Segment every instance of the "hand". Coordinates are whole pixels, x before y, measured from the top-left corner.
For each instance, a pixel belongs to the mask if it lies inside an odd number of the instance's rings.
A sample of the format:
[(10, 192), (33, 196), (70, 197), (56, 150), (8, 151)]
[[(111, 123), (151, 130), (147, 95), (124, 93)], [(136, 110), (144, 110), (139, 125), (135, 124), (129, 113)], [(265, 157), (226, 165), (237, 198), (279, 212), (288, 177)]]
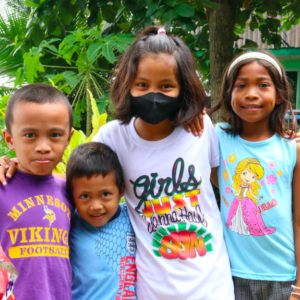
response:
[(191, 131), (194, 136), (199, 136), (199, 137), (203, 134), (204, 128), (203, 119), (203, 115), (207, 114), (206, 113), (206, 108), (204, 108), (201, 114), (192, 121), (189, 123), (184, 125), (185, 130), (190, 133)]
[(261, 196), (256, 199), (259, 200), (260, 200), (264, 197), (262, 196)]
[[(294, 140), (295, 138), (297, 143), (300, 142), (300, 132), (294, 132), (293, 136)], [(291, 132), (292, 131), (287, 131), (287, 134), (290, 134)]]
[(17, 169), (18, 162), (17, 158), (9, 159), (8, 156), (3, 156), (1, 157), (0, 158), (0, 181), (4, 187), (5, 185), (6, 187), (7, 183), (5, 177), (10, 178), (11, 178)]

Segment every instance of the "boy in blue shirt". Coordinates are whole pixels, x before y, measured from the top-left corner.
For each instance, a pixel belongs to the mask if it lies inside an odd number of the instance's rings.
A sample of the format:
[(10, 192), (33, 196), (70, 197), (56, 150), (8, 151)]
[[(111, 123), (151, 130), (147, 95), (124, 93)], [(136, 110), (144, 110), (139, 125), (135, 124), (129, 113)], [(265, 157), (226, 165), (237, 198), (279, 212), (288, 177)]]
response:
[(67, 165), (67, 189), (76, 206), (76, 210), (72, 218), (72, 227), (70, 235), (70, 259), (73, 271), (72, 294), (73, 300), (80, 299), (98, 300), (103, 299), (136, 299), (136, 292), (135, 288), (136, 278), (135, 253), (136, 252), (135, 235), (129, 219), (126, 205), (119, 202), (124, 192), (124, 183), (121, 166), (116, 154), (107, 146), (100, 143), (93, 142), (81, 145), (72, 152)]

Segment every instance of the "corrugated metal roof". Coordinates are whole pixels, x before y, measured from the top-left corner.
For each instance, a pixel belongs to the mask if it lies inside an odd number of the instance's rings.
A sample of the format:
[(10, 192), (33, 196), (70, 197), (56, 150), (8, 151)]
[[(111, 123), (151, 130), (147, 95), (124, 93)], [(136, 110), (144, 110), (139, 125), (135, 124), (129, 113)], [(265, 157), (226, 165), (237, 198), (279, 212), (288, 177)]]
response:
[[(267, 43), (262, 43), (261, 38), (261, 34), (259, 30), (257, 29), (253, 31), (251, 31), (249, 26), (248, 26), (244, 34), (240, 35), (241, 39), (240, 38), (237, 42), (238, 46), (240, 47), (244, 45), (247, 38), (248, 39), (254, 41), (258, 44), (260, 50), (261, 49), (270, 49), (275, 48), (271, 45), (267, 45)], [(290, 47), (300, 47), (300, 24), (296, 25), (298, 26), (292, 26), (291, 30), (288, 31), (284, 30), (283, 31), (279, 33), (284, 40), (288, 43)]]

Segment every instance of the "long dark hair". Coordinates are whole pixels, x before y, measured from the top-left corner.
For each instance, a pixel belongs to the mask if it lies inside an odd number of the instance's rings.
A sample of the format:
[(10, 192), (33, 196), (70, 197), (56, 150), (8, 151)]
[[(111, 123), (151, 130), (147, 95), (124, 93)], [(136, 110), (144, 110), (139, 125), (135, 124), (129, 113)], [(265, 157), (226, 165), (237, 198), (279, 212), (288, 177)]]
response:
[[(229, 133), (236, 134), (240, 134), (242, 127), (242, 123), (240, 117), (236, 115), (231, 106), (231, 97), (235, 82), (239, 72), (242, 67), (255, 61), (266, 68), (274, 84), (276, 91), (276, 95), (282, 100), (280, 104), (276, 104), (271, 114), (269, 122), (270, 129), (282, 137), (290, 140), (293, 137), (296, 121), (292, 108), (292, 103), (290, 102), (291, 90), (286, 74), (282, 66), (276, 58), (268, 52), (260, 51), (260, 52), (268, 55), (276, 61), (280, 67), (282, 75), (282, 79), (277, 69), (270, 63), (264, 60), (253, 58), (243, 60), (235, 65), (230, 72), (230, 76), (227, 76), (228, 70), (233, 61), (243, 54), (235, 57), (225, 70), (223, 77), (221, 91), (221, 99), (216, 106), (215, 106), (210, 110), (209, 115), (211, 115), (220, 109), (224, 108), (227, 113), (226, 118), (223, 120), (232, 125), (228, 128), (221, 128)], [(288, 110), (290, 110), (292, 118), (292, 124), (290, 129), (286, 122), (285, 117)], [(287, 133), (288, 129), (291, 132)]]
[(191, 52), (181, 39), (169, 36), (164, 33), (157, 34), (160, 27), (153, 26), (147, 28), (138, 35), (130, 47), (124, 54), (113, 76), (113, 82), (111, 90), (111, 95), (112, 101), (115, 106), (115, 114), (116, 118), (122, 121), (122, 124), (128, 124), (133, 116), (130, 101), (130, 90), (136, 77), (139, 60), (147, 55), (152, 54), (157, 55), (162, 53), (174, 56), (176, 67), (176, 73), (177, 79), (180, 85), (180, 94), (182, 98), (182, 104), (178, 114), (171, 119), (172, 124), (174, 127), (188, 123), (197, 117), (202, 111), (204, 107), (206, 99), (206, 95), (197, 75), (194, 61)]

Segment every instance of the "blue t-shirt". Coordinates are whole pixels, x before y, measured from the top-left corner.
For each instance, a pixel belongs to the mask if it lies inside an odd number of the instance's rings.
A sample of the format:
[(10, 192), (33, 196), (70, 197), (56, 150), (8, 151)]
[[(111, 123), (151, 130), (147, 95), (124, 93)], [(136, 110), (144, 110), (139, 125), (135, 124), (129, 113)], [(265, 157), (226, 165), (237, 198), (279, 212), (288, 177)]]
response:
[(125, 204), (120, 204), (117, 212), (113, 218), (105, 225), (101, 227), (94, 227), (82, 219), (76, 210), (72, 217), (72, 228), (70, 234), (70, 259), (73, 273), (72, 292), (73, 300), (79, 299), (98, 300), (107, 300), (136, 299), (136, 271), (135, 258), (136, 248), (135, 235), (128, 216), (127, 208)]
[(222, 220), (224, 225), (224, 235), (230, 259), (232, 275), (243, 278), (257, 280), (286, 281), (295, 280), (296, 274), (295, 249), (294, 245), (292, 215), (292, 184), (293, 172), (296, 161), (296, 144), (294, 140), (288, 141), (276, 134), (266, 140), (258, 142), (250, 142), (243, 139), (238, 135), (227, 133), (219, 127), (227, 128), (229, 124), (217, 124), (216, 131), (219, 139), (220, 155), (220, 165), (218, 169)]

